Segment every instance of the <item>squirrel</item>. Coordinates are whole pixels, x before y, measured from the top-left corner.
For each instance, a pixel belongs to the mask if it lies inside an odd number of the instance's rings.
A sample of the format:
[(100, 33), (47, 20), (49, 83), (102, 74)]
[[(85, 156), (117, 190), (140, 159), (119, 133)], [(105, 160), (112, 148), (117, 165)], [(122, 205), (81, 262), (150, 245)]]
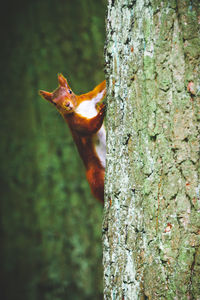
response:
[(71, 131), (74, 140), (81, 158), (82, 159), (86, 169), (86, 176), (93, 194), (100, 202), (104, 203), (104, 179), (106, 159), (106, 133), (103, 122), (105, 114), (105, 103), (98, 104), (106, 96), (106, 82), (105, 80), (98, 85), (91, 91), (85, 94), (77, 95), (72, 91), (66, 79), (62, 74), (58, 74), (58, 80), (59, 86), (52, 93), (41, 90), (39, 92), (40, 95), (49, 102), (55, 105), (57, 109), (67, 123)]

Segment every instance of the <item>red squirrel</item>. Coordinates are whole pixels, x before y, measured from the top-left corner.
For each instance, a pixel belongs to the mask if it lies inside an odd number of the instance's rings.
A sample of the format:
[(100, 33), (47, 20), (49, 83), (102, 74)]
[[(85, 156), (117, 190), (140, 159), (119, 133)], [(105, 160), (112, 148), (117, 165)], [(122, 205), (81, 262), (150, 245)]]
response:
[(106, 96), (106, 82), (105, 80), (94, 88), (93, 90), (85, 94), (77, 95), (71, 90), (66, 79), (62, 74), (58, 74), (58, 80), (59, 84), (58, 88), (51, 93), (42, 90), (38, 93), (50, 103), (54, 104), (67, 123), (71, 131), (74, 140), (86, 169), (86, 176), (92, 192), (95, 197), (103, 203), (104, 201), (104, 182), (106, 147), (106, 134), (103, 122), (105, 111), (105, 104), (97, 104)]

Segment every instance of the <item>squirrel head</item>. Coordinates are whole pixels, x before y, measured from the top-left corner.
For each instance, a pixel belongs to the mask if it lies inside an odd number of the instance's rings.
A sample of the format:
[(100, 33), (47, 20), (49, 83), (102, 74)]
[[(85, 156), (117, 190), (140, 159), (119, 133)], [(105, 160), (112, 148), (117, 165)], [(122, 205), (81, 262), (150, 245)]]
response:
[(72, 92), (71, 88), (70, 88), (66, 79), (62, 74), (58, 74), (58, 81), (59, 85), (57, 89), (51, 93), (44, 91), (40, 90), (39, 93), (41, 96), (49, 102), (55, 105), (59, 112), (63, 115), (73, 113), (77, 105), (76, 95)]

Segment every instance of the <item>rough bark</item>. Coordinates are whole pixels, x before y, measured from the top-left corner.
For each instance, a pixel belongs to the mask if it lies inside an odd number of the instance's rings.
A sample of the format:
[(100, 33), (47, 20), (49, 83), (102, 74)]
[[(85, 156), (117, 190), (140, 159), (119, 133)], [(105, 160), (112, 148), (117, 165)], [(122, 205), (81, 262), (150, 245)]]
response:
[(199, 15), (199, 1), (119, 0), (114, 1), (108, 0), (106, 59), (106, 67), (108, 90), (107, 133), (107, 165), (105, 189), (106, 198), (103, 231), (104, 253), (104, 299), (200, 299), (200, 251), (199, 244), (200, 230), (199, 225), (200, 193), (199, 176), (199, 104), (200, 88), (198, 79), (199, 73), (198, 67), (200, 46), (198, 33)]

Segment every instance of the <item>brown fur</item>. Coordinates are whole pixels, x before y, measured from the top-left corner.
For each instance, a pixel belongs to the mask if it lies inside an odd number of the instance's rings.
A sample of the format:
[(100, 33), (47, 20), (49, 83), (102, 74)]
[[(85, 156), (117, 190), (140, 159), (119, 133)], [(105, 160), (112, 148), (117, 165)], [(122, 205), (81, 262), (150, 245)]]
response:
[[(82, 95), (75, 95), (71, 90), (66, 80), (63, 75), (59, 74), (58, 76), (59, 86), (53, 93), (46, 92), (44, 91), (40, 91), (40, 95), (47, 100), (56, 106), (56, 107), (63, 117), (67, 123), (70, 129), (77, 148), (86, 168), (86, 176), (90, 186), (92, 192), (95, 197), (102, 202), (104, 202), (104, 174), (105, 170), (95, 150), (94, 142), (95, 136), (101, 127), (102, 126), (105, 113), (105, 104), (99, 104), (98, 112), (96, 116), (92, 118), (87, 118), (83, 117), (75, 111), (77, 106), (82, 102), (86, 100), (91, 100), (104, 90), (106, 86), (106, 82), (104, 81), (101, 83), (90, 92)], [(100, 100), (101, 101), (103, 99), (106, 93), (106, 89)]]

